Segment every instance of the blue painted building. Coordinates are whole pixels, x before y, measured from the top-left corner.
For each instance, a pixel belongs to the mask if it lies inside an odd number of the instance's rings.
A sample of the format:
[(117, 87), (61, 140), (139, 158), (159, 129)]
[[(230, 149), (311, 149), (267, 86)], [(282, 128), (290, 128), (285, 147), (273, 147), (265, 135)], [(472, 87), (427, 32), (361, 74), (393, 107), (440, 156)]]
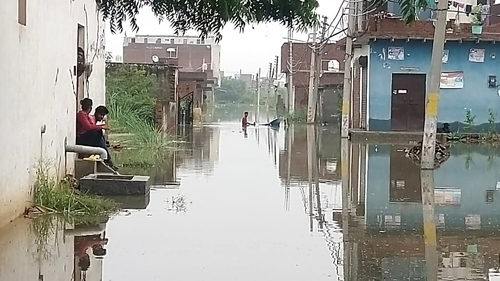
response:
[[(447, 85), (441, 85), (438, 121), (450, 123), (456, 129), (464, 124), (467, 109), (471, 109), (471, 114), (476, 115), (474, 122), (480, 129), (488, 129), (489, 110), (497, 115), (500, 109), (500, 96), (497, 88), (488, 86), (488, 79), (489, 75), (500, 76), (500, 44), (494, 44), (490, 42), (466, 42), (452, 41), (446, 43), (442, 69), (442, 73), (450, 73), (457, 81), (450, 77)], [(391, 120), (396, 112), (393, 95), (408, 95), (414, 86), (411, 78), (407, 80), (408, 89), (395, 89), (394, 80), (399, 73), (409, 76), (424, 76), (426, 87), (429, 82), (429, 76), (432, 48), (432, 41), (381, 40), (370, 42), (368, 94), (369, 130), (380, 131), (388, 131), (395, 127)], [(419, 108), (414, 110), (421, 114), (425, 112), (425, 102), (423, 93), (414, 94), (419, 100), (413, 106)], [(414, 116), (409, 116), (408, 122), (423, 122)], [(470, 55), (474, 50), (478, 50), (475, 56)], [(411, 105), (406, 107), (411, 109)]]
[[(435, 208), (436, 222), (441, 230), (454, 232), (468, 229), (472, 230), (485, 231), (497, 230), (500, 226), (500, 170), (500, 151), (494, 150), (490, 147), (465, 147), (451, 147), (451, 156), (441, 167), (434, 172), (435, 190)], [(368, 229), (379, 230), (415, 230), (423, 226), (423, 216), (420, 175), (419, 167), (411, 162), (397, 147), (385, 146), (368, 146), (368, 166), (366, 188), (366, 225)]]

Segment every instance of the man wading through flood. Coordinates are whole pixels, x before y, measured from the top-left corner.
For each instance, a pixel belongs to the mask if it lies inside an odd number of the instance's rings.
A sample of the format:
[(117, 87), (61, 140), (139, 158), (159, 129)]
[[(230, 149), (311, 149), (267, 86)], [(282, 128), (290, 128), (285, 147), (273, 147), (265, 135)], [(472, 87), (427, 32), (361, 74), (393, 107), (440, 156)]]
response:
[(111, 159), (111, 155), (105, 141), (103, 130), (110, 130), (109, 126), (105, 124), (101, 125), (97, 125), (97, 122), (102, 122), (104, 118), (109, 112), (107, 108), (103, 106), (99, 106), (95, 111), (95, 115), (91, 117), (90, 113), (92, 110), (93, 103), (91, 99), (87, 98), (80, 101), (81, 109), (77, 114), (77, 125), (76, 123), (77, 135), (76, 144), (80, 145), (96, 147), (100, 147), (106, 150), (107, 154), (106, 164), (117, 171), (117, 167), (113, 163)]
[(247, 127), (250, 126), (255, 126), (255, 122), (253, 123), (249, 123), (248, 120), (248, 112), (244, 112), (244, 114), (242, 120), (242, 129), (244, 133), (244, 136), (247, 137)]

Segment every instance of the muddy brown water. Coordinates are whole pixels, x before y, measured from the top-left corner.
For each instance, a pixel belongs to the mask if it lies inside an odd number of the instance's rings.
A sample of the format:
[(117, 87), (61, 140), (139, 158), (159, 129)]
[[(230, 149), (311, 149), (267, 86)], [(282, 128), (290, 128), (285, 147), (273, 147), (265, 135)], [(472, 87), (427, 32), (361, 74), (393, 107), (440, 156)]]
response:
[[(150, 155), (144, 152), (124, 151), (116, 159), (140, 164), (122, 168), (124, 172), (150, 175), (154, 186), (148, 198), (128, 198), (121, 201), (128, 208), (105, 223), (80, 228), (53, 220), (35, 221), (19, 219), (0, 229), (0, 281), (23, 280), (85, 280), (90, 281), (149, 280), (429, 280), (494, 280), (499, 263), (500, 246), (500, 189), (499, 150), (489, 146), (452, 146), (450, 159), (433, 173), (433, 204), (422, 205), (422, 175), (419, 169), (405, 157), (402, 146), (349, 144), (342, 143), (335, 128), (319, 127), (308, 131), (305, 126), (296, 125), (287, 130), (272, 131), (265, 127), (249, 128), (245, 137), (238, 123), (239, 114), (219, 114), (227, 119), (199, 127), (182, 130), (175, 149), (150, 166)], [(346, 161), (349, 173), (342, 175), (342, 160)], [(105, 252), (91, 249), (98, 244), (104, 245)], [(342, 182), (349, 185), (343, 195)], [(348, 200), (342, 204), (342, 195)], [(425, 263), (431, 259), (435, 264)]]

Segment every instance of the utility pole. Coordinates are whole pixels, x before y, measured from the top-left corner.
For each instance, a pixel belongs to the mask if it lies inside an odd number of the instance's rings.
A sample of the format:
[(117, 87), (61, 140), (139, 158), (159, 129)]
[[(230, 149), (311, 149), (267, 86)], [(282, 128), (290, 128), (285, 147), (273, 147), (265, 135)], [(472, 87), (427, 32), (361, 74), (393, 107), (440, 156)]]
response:
[(256, 80), (257, 94), (257, 113), (256, 120), (253, 121), (257, 123), (259, 122), (260, 110), (260, 99), (261, 89), (260, 80), (261, 74), (261, 70), (260, 67), (256, 76)]
[(314, 84), (316, 68), (316, 54), (318, 46), (316, 40), (317, 27), (316, 24), (313, 28), (312, 36), (312, 40), (313, 44), (312, 46), (310, 66), (309, 79), (308, 103), (307, 120), (307, 124), (314, 124), (316, 103), (314, 93)]
[[(326, 32), (328, 25), (328, 19), (325, 15), (323, 18), (323, 24), (321, 32), (321, 35), (316, 55), (317, 56), (316, 61), (317, 66), (314, 84), (315, 89), (314, 90), (315, 102), (316, 106), (315, 108), (317, 113), (319, 111), (320, 120), (322, 123), (322, 103), (319, 94), (320, 79), (322, 74), (322, 60), (323, 50), (324, 44), (328, 43), (323, 41), (325, 41)], [(315, 113), (314, 118), (316, 118), (319, 114)]]
[(289, 75), (288, 76), (288, 111), (289, 115), (294, 113), (295, 101), (295, 94), (293, 80), (293, 52), (292, 41), (293, 31), (291, 27), (290, 27), (288, 31), (289, 56), (287, 66)]
[(341, 138), (348, 138), (348, 133), (350, 121), (350, 109), (351, 87), (351, 63), (353, 54), (352, 45), (355, 27), (356, 12), (354, 0), (349, 0), (348, 9), (348, 22), (347, 29), (346, 48), (346, 52), (344, 72), (343, 98), (342, 105)]
[(268, 77), (267, 80), (267, 91), (266, 108), (267, 122), (269, 122), (269, 106), (270, 94), (272, 87), (273, 79), (274, 75), (273, 70), (273, 63), (269, 63)]
[(424, 133), (422, 147), (422, 156), (421, 169), (434, 169), (434, 164), (436, 139), (437, 127), (437, 121), (441, 73), (442, 65), (442, 55), (444, 50), (445, 38), (445, 32), (447, 19), (448, 1), (439, 1), (437, 7), (437, 21), (435, 26), (430, 75), (430, 82), (427, 95), (426, 114), (425, 118)]

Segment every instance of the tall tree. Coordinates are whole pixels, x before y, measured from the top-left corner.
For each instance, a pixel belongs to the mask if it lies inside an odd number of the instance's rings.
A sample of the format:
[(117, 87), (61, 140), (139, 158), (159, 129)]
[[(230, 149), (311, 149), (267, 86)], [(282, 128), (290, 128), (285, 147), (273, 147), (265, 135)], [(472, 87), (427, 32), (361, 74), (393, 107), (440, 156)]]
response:
[(96, 0), (99, 9), (103, 14), (105, 19), (109, 20), (111, 32), (123, 31), (123, 25), (128, 19), (134, 32), (139, 29), (137, 18), (140, 8), (149, 7), (160, 21), (167, 20), (177, 32), (182, 33), (190, 29), (195, 30), (202, 36), (206, 36), (211, 33), (216, 35), (218, 40), (222, 38), (220, 32), (227, 23), (233, 23), (238, 29), (242, 30), (248, 25), (270, 22), (278, 22), (287, 26), (292, 26), (296, 29), (303, 30), (318, 22), (316, 10), (319, 4), (317, 0)]

